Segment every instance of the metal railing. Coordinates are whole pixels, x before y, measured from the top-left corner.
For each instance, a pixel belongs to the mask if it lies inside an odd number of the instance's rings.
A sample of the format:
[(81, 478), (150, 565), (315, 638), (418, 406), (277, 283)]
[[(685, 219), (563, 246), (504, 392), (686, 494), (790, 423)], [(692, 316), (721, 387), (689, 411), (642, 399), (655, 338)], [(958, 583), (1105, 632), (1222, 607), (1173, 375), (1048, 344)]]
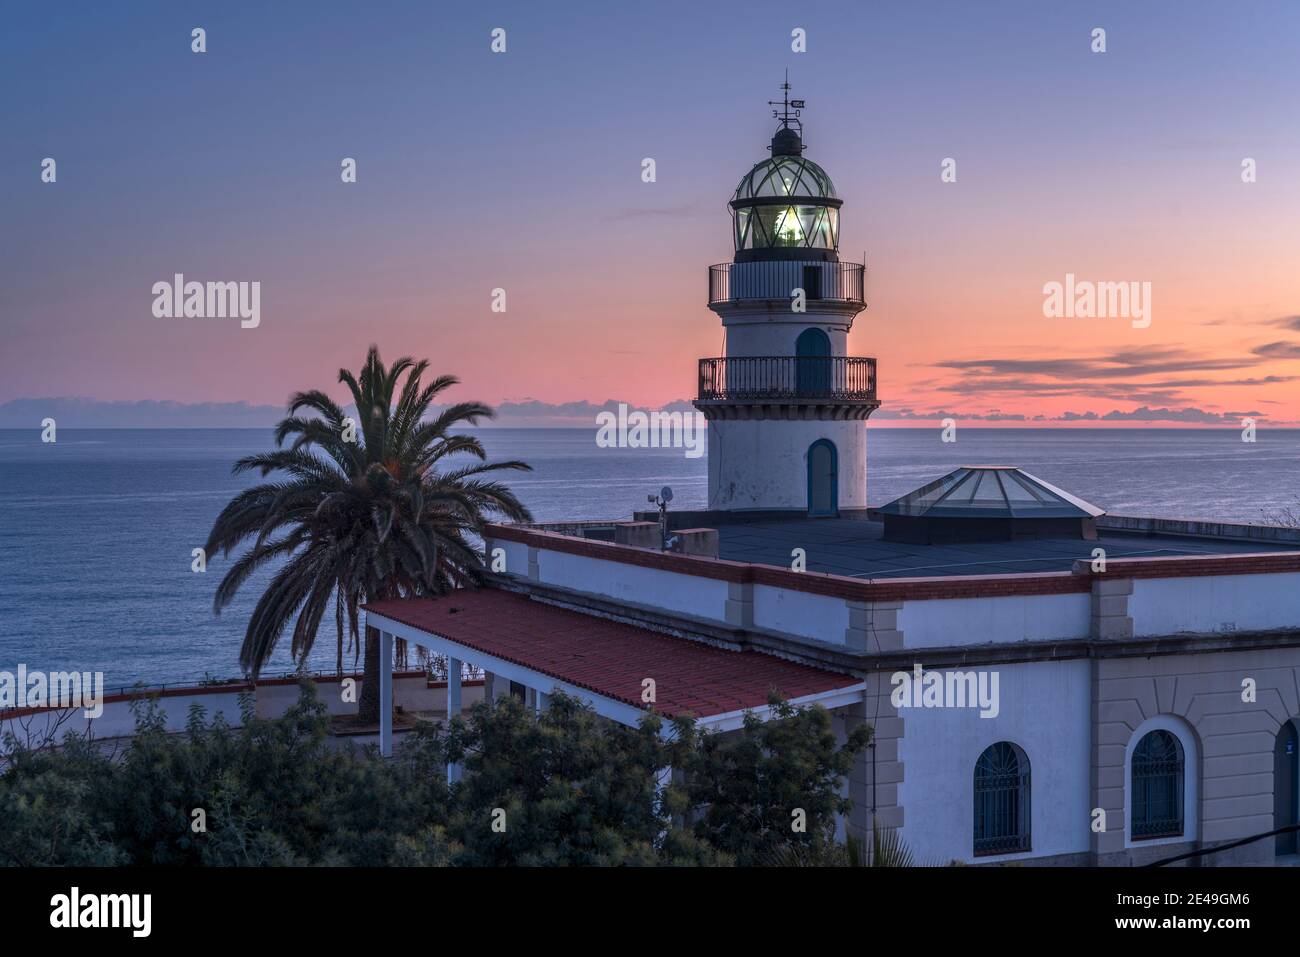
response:
[(852, 402), (868, 402), (876, 400), (876, 359), (863, 357), (814, 357), (773, 356), (769, 357), (721, 357), (699, 359), (699, 384), (698, 397), (700, 401), (722, 401), (816, 399)]
[(1162, 760), (1145, 760), (1140, 757), (1134, 757), (1130, 773), (1134, 807), (1131, 831), (1133, 841), (1178, 836), (1184, 833), (1183, 804), (1184, 774), (1183, 759), (1179, 757)]
[(771, 299), (790, 300), (796, 295), (795, 290), (802, 288), (806, 301), (831, 301), (853, 303), (865, 303), (865, 268), (863, 264), (839, 262), (759, 261), (756, 262), (724, 263), (709, 267), (709, 304), (754, 299), (758, 300)]
[(1028, 770), (1012, 770), (994, 774), (976, 775), (975, 783), (974, 853), (978, 856), (1022, 852), (1030, 849), (1030, 779)]

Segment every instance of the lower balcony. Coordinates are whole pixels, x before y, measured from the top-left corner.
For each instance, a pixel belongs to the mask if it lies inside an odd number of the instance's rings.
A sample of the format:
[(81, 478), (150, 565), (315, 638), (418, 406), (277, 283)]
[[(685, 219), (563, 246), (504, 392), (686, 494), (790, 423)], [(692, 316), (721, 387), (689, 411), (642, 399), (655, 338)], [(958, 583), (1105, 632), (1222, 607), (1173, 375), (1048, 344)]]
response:
[[(758, 417), (763, 418), (843, 418), (864, 419), (879, 405), (876, 394), (876, 359), (867, 357), (793, 356), (743, 356), (699, 359), (699, 387), (696, 405), (708, 418)], [(760, 415), (745, 410), (756, 406), (765, 409)]]

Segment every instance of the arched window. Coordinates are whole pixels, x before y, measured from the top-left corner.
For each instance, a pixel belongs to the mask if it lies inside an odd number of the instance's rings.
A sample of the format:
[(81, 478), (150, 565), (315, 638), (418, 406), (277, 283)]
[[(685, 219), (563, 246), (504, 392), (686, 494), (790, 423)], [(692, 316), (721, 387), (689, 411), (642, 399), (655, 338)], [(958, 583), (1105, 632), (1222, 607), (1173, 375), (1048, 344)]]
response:
[(1131, 832), (1132, 840), (1139, 840), (1181, 836), (1184, 832), (1184, 750), (1176, 735), (1166, 730), (1154, 730), (1145, 735), (1134, 749), (1131, 761), (1132, 813)]
[(998, 742), (985, 750), (977, 761), (974, 777), (974, 854), (979, 855), (1002, 854), (1031, 850), (1030, 820), (1030, 768), (1028, 759), (1021, 748), (1009, 742)]

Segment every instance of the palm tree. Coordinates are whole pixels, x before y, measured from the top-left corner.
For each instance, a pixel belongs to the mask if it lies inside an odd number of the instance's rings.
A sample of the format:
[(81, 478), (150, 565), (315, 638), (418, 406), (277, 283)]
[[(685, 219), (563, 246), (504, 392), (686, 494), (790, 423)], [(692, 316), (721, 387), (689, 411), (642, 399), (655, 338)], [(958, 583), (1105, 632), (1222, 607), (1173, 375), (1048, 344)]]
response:
[[(470, 539), (493, 517), (528, 522), (532, 516), (509, 488), (488, 476), (499, 470), (531, 470), (521, 461), (489, 463), (479, 439), (450, 429), (495, 416), (492, 408), (477, 402), (457, 402), (425, 422), (434, 398), (459, 381), (448, 375), (421, 383), (429, 362), (403, 357), (386, 369), (373, 345), (359, 376), (341, 368), (338, 380), (349, 387), (356, 407), (356, 421), (320, 390), (296, 393), (275, 432), (276, 450), (239, 459), (232, 472), (280, 473), (276, 479), (241, 492), (221, 511), (208, 537), (205, 553), (229, 555), (241, 542), (252, 542), (225, 575), (216, 592), (213, 609), (219, 614), (249, 577), (262, 566), (279, 566), (250, 616), (239, 660), (245, 673), (256, 679), (293, 618), (291, 654), (301, 662), (310, 652), (325, 614), (333, 603), (338, 640), (337, 665), (342, 670), (345, 616), (352, 649), (357, 647), (359, 607), (366, 600), (436, 594), (481, 581), (484, 561)], [(379, 719), (379, 642), (376, 630), (367, 628), (359, 722), (372, 723)], [(454, 468), (447, 460), (463, 453), (478, 461)]]

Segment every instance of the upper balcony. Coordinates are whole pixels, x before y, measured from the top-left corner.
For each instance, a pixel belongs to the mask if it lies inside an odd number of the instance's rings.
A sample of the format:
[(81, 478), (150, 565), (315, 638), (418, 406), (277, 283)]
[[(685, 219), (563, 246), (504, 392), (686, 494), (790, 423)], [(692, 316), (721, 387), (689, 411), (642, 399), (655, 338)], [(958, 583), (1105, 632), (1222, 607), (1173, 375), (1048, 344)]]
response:
[(801, 288), (807, 302), (829, 302), (855, 306), (859, 309), (865, 306), (865, 268), (862, 264), (847, 262), (793, 261), (727, 262), (709, 268), (709, 305), (761, 300), (791, 301)]

